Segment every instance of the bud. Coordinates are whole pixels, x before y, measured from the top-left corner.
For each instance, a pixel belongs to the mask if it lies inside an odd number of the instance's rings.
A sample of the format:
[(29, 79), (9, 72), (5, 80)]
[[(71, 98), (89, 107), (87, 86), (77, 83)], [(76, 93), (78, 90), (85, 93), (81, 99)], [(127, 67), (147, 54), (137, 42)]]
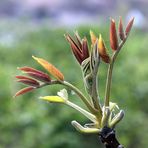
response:
[(120, 39), (123, 40), (124, 40), (125, 37), (123, 27), (122, 18), (120, 16), (119, 22), (119, 26), (118, 30)]
[(116, 27), (115, 22), (112, 18), (111, 20), (110, 29), (110, 43), (111, 47), (115, 52), (118, 48), (118, 40), (116, 31)]

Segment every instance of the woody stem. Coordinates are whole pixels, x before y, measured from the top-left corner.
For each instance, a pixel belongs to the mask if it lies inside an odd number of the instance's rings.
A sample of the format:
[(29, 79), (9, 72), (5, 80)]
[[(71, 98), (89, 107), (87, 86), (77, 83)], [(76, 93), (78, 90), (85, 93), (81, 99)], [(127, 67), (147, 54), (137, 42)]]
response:
[(115, 130), (111, 129), (107, 127), (104, 127), (100, 133), (99, 134), (100, 139), (102, 143), (103, 143), (106, 148), (124, 148), (119, 142), (116, 137), (116, 135)]

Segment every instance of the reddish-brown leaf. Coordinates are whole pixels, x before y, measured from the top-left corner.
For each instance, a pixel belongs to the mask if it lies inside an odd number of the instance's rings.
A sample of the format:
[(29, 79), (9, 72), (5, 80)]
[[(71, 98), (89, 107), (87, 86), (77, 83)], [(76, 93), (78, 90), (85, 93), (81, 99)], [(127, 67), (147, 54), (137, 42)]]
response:
[(79, 53), (77, 54), (81, 54), (82, 53), (81, 49), (77, 44), (72, 38), (70, 35), (65, 35), (65, 37), (70, 44), (71, 45), (72, 45), (74, 50), (77, 52)]
[(44, 72), (38, 70), (31, 67), (26, 66), (18, 68), (20, 70), (26, 72), (31, 72), (35, 73), (44, 74)]
[(85, 37), (82, 41), (82, 48), (83, 60), (84, 60), (89, 57), (89, 52), (87, 39)]
[(108, 55), (100, 55), (102, 60), (106, 63), (110, 63), (110, 56)]
[(27, 87), (20, 90), (13, 96), (16, 97), (20, 95), (22, 95), (26, 93), (34, 90), (35, 88), (31, 86), (29, 87)]
[(16, 79), (23, 79), (34, 80), (30, 78), (25, 76), (18, 75), (14, 77), (18, 78)]
[(129, 22), (125, 30), (125, 34), (128, 35), (130, 32), (133, 25), (134, 20), (134, 16)]
[(78, 53), (76, 49), (75, 51), (75, 47), (74, 44), (72, 44), (70, 45), (73, 53), (78, 62), (81, 64), (83, 60), (82, 59), (82, 55), (79, 51)]
[(26, 74), (30, 75), (29, 76), (34, 78), (40, 81), (45, 82), (50, 82), (51, 80), (51, 79), (47, 74), (43, 73), (42, 74), (33, 72), (27, 72)]
[(119, 25), (118, 30), (120, 39), (123, 40), (124, 40), (125, 36), (123, 28), (122, 18), (120, 16), (119, 21)]
[[(83, 60), (82, 49), (81, 50), (82, 45), (80, 46), (81, 45), (77, 45), (77, 43), (74, 41), (70, 35), (65, 35), (65, 37), (69, 43), (71, 47), (73, 53), (79, 63), (81, 64)], [(78, 40), (80, 40), (77, 38), (79, 38), (78, 35), (76, 35), (77, 39)], [(81, 44), (80, 41), (77, 42), (80, 42), (78, 44)]]
[(38, 87), (40, 84), (36, 81), (32, 79), (33, 80), (29, 79), (19, 79), (21, 80), (17, 80), (17, 82), (20, 82), (30, 86)]
[(39, 58), (32, 56), (37, 62), (41, 65), (52, 75), (57, 79), (63, 81), (64, 80), (64, 76), (56, 67), (49, 63), (45, 60), (41, 58)]
[(110, 31), (110, 43), (111, 47), (114, 51), (118, 49), (118, 41), (116, 29), (116, 25), (114, 20), (112, 19), (111, 18)]
[(75, 32), (75, 36), (79, 46), (79, 48), (82, 48), (82, 44), (81, 39), (77, 31)]
[(35, 87), (39, 86), (39, 83), (35, 80), (31, 78), (25, 76), (19, 76), (21, 75), (16, 76), (17, 79), (21, 79), (17, 81), (28, 85), (35, 86)]

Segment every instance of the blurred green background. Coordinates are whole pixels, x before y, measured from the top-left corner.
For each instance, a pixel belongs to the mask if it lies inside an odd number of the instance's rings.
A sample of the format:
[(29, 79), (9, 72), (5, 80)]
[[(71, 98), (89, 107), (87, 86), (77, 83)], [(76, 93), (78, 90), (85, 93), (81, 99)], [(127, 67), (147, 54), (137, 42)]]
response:
[[(83, 124), (87, 122), (87, 119), (74, 110), (63, 105), (49, 104), (38, 99), (39, 96), (48, 95), (55, 95), (55, 93), (64, 87), (58, 86), (54, 86), (46, 87), (24, 95), (14, 99), (13, 94), (24, 86), (16, 83), (14, 76), (21, 73), (16, 69), (18, 67), (25, 66), (29, 66), (44, 70), (30, 57), (34, 55), (45, 59), (52, 63), (64, 73), (66, 80), (77, 86), (79, 88), (84, 92), (80, 68), (71, 53), (69, 46), (64, 37), (63, 34), (67, 32), (73, 34), (74, 29), (66, 28), (52, 29), (45, 25), (41, 27), (30, 24), (11, 24), (6, 25), (1, 23), (0, 30), (2, 36), (0, 42), (0, 113), (0, 148), (33, 148), (37, 147), (48, 148), (91, 148), (89, 147), (97, 148), (101, 148), (102, 146), (97, 135), (84, 135), (77, 132), (70, 123), (73, 119), (79, 121)], [(121, 123), (117, 127), (117, 135), (121, 143), (128, 148), (147, 148), (148, 142), (148, 127), (147, 129), (148, 121), (148, 106), (147, 108), (148, 100), (148, 53), (148, 33), (142, 30), (133, 29), (131, 34), (120, 54), (115, 65), (113, 76), (113, 81), (111, 97), (113, 102), (117, 102), (120, 108), (125, 110), (125, 117)], [(93, 30), (97, 34), (102, 33), (108, 47), (109, 47), (109, 42), (108, 33), (109, 21), (106, 27), (102, 28), (100, 27), (98, 32), (98, 26), (94, 27), (90, 26), (84, 26), (77, 28), (81, 35), (82, 36), (87, 36), (90, 42), (89, 29)], [(102, 62), (99, 73), (99, 84), (101, 98), (103, 102), (107, 65)], [(84, 107), (81, 101), (74, 95), (70, 95), (70, 100)]]

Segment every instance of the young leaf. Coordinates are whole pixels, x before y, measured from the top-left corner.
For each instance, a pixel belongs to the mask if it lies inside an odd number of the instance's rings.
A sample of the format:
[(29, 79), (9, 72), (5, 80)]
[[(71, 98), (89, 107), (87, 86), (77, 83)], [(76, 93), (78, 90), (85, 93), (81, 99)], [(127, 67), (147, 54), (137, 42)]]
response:
[(92, 45), (94, 45), (97, 39), (94, 33), (90, 30), (90, 34), (91, 40)]
[(25, 76), (18, 75), (14, 77), (18, 78), (16, 79), (23, 79), (34, 80), (30, 78)]
[(98, 47), (99, 53), (103, 61), (107, 63), (110, 63), (110, 57), (108, 53), (107, 54), (107, 49), (105, 45), (104, 40), (102, 38), (101, 34), (100, 34), (98, 42)]
[(40, 99), (53, 103), (65, 103), (65, 99), (61, 97), (57, 96), (43, 96), (45, 97), (40, 97)]
[(34, 78), (42, 82), (46, 82), (44, 83), (48, 82), (51, 82), (51, 79), (47, 74), (43, 73), (43, 74), (31, 72), (29, 72), (25, 73), (29, 75), (29, 76)]
[(115, 52), (118, 48), (118, 40), (116, 30), (116, 25), (114, 20), (112, 19), (111, 18), (110, 31), (110, 43), (111, 47)]
[(116, 117), (115, 115), (114, 117), (109, 124), (110, 129), (111, 128), (114, 128), (116, 124), (122, 120), (124, 116), (124, 112), (125, 111), (121, 110), (120, 111), (117, 115), (116, 113)]
[(33, 80), (25, 79), (21, 79), (16, 82), (20, 82), (30, 86), (38, 87), (39, 85), (40, 84), (36, 81), (32, 79)]
[[(72, 52), (79, 63), (80, 65), (82, 63), (83, 59), (82, 55), (83, 57), (82, 52), (82, 44), (80, 42), (79, 40), (78, 45), (75, 41), (74, 41), (70, 35), (68, 34), (69, 35), (65, 35), (66, 40), (68, 41), (71, 47), (72, 51)], [(81, 46), (80, 47), (80, 43), (81, 45)], [(76, 37), (78, 38), (78, 36)], [(78, 40), (80, 39), (76, 39)]]
[(134, 20), (134, 16), (129, 22), (126, 28), (125, 33), (127, 36), (129, 34), (133, 25)]
[(119, 21), (119, 25), (118, 30), (120, 39), (123, 40), (124, 40), (125, 36), (123, 28), (122, 18), (120, 17)]
[(64, 89), (60, 90), (57, 94), (58, 96), (64, 98), (66, 100), (68, 100), (68, 94), (66, 89)]
[(64, 76), (56, 67), (49, 63), (45, 60), (41, 58), (38, 58), (34, 56), (31, 56), (40, 64), (52, 75), (58, 80), (64, 81), (62, 80), (64, 80)]
[(110, 111), (114, 111), (112, 110), (117, 109), (119, 110), (119, 105), (118, 107), (117, 103), (109, 102), (109, 107)]
[(82, 47), (81, 39), (78, 33), (78, 31), (76, 31), (75, 34), (76, 39), (80, 48), (82, 48)]
[(22, 89), (15, 94), (14, 97), (16, 97), (20, 95), (22, 95), (35, 89), (35, 87), (29, 86), (31, 87), (27, 87)]
[(72, 121), (71, 123), (75, 128), (76, 130), (82, 133), (86, 133), (89, 134), (94, 133), (92, 134), (96, 133), (97, 133), (97, 134), (101, 132), (100, 129), (96, 128), (92, 128), (84, 127), (76, 121)]
[(39, 83), (35, 80), (31, 78), (24, 76), (16, 76), (17, 79), (20, 79), (16, 81), (19, 82), (26, 84), (27, 85), (28, 85), (36, 87), (40, 86), (39, 85)]
[(87, 38), (84, 38), (82, 41), (82, 51), (83, 59), (85, 59), (89, 57), (89, 52), (88, 45)]
[(26, 66), (18, 68), (20, 70), (26, 72), (31, 72), (40, 74), (44, 74), (44, 72), (38, 70), (31, 67)]

